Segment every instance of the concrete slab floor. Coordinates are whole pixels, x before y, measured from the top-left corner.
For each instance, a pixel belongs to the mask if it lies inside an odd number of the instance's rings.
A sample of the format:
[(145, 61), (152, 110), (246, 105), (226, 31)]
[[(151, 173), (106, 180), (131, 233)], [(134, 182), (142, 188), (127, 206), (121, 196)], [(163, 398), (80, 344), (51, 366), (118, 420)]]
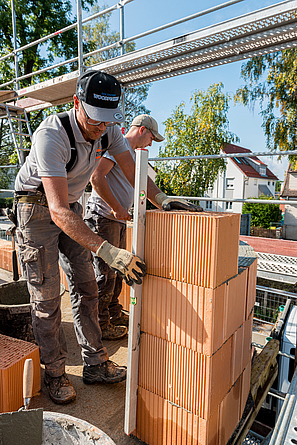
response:
[[(33, 397), (30, 404), (30, 408), (38, 408), (42, 407), (45, 411), (49, 411), (68, 414), (77, 418), (82, 419), (97, 427), (104, 432), (118, 445), (134, 445), (143, 444), (143, 442), (134, 437), (127, 436), (124, 432), (124, 420), (126, 383), (122, 382), (110, 385), (106, 384), (85, 385), (82, 380), (82, 361), (79, 347), (77, 343), (74, 331), (69, 293), (65, 292), (62, 297), (62, 321), (67, 340), (68, 350), (68, 357), (66, 363), (66, 371), (77, 393), (77, 397), (75, 401), (68, 405), (59, 405), (55, 404), (50, 400), (43, 382), (44, 369), (42, 369), (42, 389), (40, 395)], [(121, 365), (127, 365), (127, 351), (128, 337), (118, 341), (104, 341), (111, 360)]]

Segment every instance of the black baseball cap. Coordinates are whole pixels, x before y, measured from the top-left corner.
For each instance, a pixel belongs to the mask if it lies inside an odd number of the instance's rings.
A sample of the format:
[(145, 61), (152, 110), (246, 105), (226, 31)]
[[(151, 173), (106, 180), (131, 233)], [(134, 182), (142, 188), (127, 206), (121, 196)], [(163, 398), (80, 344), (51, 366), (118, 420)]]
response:
[(96, 121), (111, 122), (123, 122), (125, 118), (118, 105), (121, 94), (121, 88), (119, 83), (115, 77), (101, 71), (89, 70), (80, 75), (77, 81), (76, 96), (82, 102), (86, 112), (90, 118)]

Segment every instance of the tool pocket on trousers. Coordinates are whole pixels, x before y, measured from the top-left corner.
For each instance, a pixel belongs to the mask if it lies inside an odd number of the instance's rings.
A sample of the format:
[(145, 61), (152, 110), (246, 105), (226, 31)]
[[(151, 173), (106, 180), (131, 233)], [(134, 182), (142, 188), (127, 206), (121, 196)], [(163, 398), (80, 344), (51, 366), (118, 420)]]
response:
[(29, 283), (34, 284), (42, 284), (44, 275), (43, 271), (44, 255), (44, 246), (31, 246), (23, 244), (18, 244), (18, 254), (20, 265), (21, 265), (22, 275)]

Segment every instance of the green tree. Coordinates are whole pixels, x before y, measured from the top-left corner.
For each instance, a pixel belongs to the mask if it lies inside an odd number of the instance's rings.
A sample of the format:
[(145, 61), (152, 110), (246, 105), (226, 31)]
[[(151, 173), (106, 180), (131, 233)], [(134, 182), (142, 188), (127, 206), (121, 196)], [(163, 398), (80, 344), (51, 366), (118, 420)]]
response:
[(280, 192), (282, 187), (282, 182), (284, 181), (276, 181), (275, 187), (275, 191), (278, 192)]
[[(190, 115), (184, 112), (185, 104), (184, 102), (177, 106), (165, 123), (166, 127), (165, 131), (166, 139), (165, 147), (159, 149), (159, 157), (190, 156), (209, 154), (219, 154), (224, 143), (239, 142), (239, 138), (229, 131), (229, 122), (227, 116), (231, 95), (222, 93), (223, 84), (219, 83), (210, 86), (207, 91), (196, 90), (190, 99), (192, 106)], [(157, 162), (157, 183), (163, 191), (174, 195), (195, 196), (202, 196), (207, 189), (212, 187), (219, 173), (225, 170), (225, 159), (215, 159), (187, 160), (163, 162)]]
[[(16, 30), (17, 38), (17, 47), (19, 48), (23, 46), (70, 25), (77, 19), (72, 17), (72, 4), (70, 0), (18, 0), (15, 4)], [(31, 47), (19, 53), (19, 76), (24, 75), (29, 73), (51, 65), (53, 62), (61, 59), (66, 60), (77, 56), (77, 36), (76, 29), (74, 28), (66, 32), (58, 34), (53, 38), (37, 45)], [(2, 37), (0, 40), (0, 52), (1, 56), (10, 53), (13, 49), (13, 38), (11, 0), (0, 0), (0, 18)], [(14, 68), (13, 57), (0, 62), (0, 70), (3, 83), (14, 78)], [(38, 81), (51, 78), (54, 75), (60, 75), (77, 68), (77, 61), (70, 66), (62, 66), (35, 76)], [(82, 8), (88, 11), (90, 6), (94, 5), (94, 0), (82, 0)], [(20, 82), (20, 87), (25, 87), (32, 82), (32, 78), (28, 77)]]
[[(108, 13), (93, 20), (83, 27), (84, 35), (91, 51), (108, 46), (120, 40), (120, 33), (111, 30), (110, 21), (111, 13)], [(148, 95), (150, 84), (146, 84), (138, 87), (129, 87), (124, 90), (125, 116), (125, 126), (127, 130), (130, 126), (132, 121), (137, 114), (149, 114), (150, 110), (145, 107), (144, 102)], [(118, 46), (96, 54), (88, 58), (85, 63), (89, 66), (92, 66), (109, 59), (117, 57), (121, 55), (121, 48)], [(124, 48), (126, 53), (134, 51), (136, 46), (134, 42), (128, 42)], [(92, 9), (92, 15), (108, 7), (104, 4), (101, 9), (97, 4)]]
[[(271, 222), (279, 222), (281, 218), (280, 204), (270, 204), (252, 203), (246, 202), (243, 206), (242, 210), (242, 214), (251, 213), (251, 227), (258, 227), (269, 228)], [(273, 197), (269, 197), (262, 195), (256, 199), (274, 199)]]
[(252, 58), (241, 66), (241, 75), (245, 82), (244, 86), (238, 89), (235, 96), (235, 100), (253, 108), (257, 101), (259, 102), (263, 121), (262, 125), (266, 137), (267, 147), (271, 150), (291, 150), (296, 148), (297, 136), (297, 49), (289, 49), (283, 51)]
[[(15, 5), (17, 40), (17, 46), (21, 47), (67, 26), (73, 23), (76, 19), (72, 14), (72, 2), (68, 0), (31, 0), (27, 1), (19, 0)], [(41, 43), (20, 53), (19, 58), (19, 76), (47, 67), (61, 60), (67, 60), (77, 56), (77, 36), (76, 27), (64, 33), (59, 34), (45, 43)], [(84, 53), (91, 51), (119, 40), (119, 33), (111, 31), (109, 21), (110, 13), (83, 26), (83, 41)], [(2, 34), (0, 41), (0, 56), (10, 53), (13, 49), (13, 38), (11, 4), (10, 0), (0, 0), (0, 19)], [(125, 97), (126, 113), (126, 125), (129, 125), (135, 114), (150, 112), (142, 105), (147, 96), (149, 85), (128, 89)], [(20, 87), (25, 87), (29, 84), (44, 80), (73, 71), (78, 68), (77, 61), (70, 64), (55, 68), (35, 76), (30, 76), (24, 80), (20, 81)], [(4, 145), (5, 136), (11, 134), (7, 120), (1, 120), (0, 150), (3, 155), (0, 159), (1, 165), (7, 164), (6, 160), (10, 158), (10, 163), (18, 163), (17, 156), (13, 156), (14, 146), (11, 139), (9, 143)], [(30, 113), (29, 117), (31, 130), (34, 131), (45, 117), (56, 112), (72, 108), (72, 102), (62, 106), (58, 106)], [(14, 78), (14, 59), (10, 58), (0, 62), (1, 84)], [(91, 65), (111, 57), (115, 57), (120, 54), (120, 50), (117, 46), (114, 50), (103, 53), (86, 60)], [(0, 188), (6, 188), (6, 184), (10, 182), (11, 173), (8, 173), (7, 169), (1, 169), (0, 180)], [(87, 11), (94, 5), (95, 0), (82, 0), (82, 8)], [(126, 50), (131, 51), (136, 48), (133, 42), (126, 45)], [(24, 148), (30, 148), (29, 142), (25, 141)], [(96, 7), (91, 12), (96, 13), (100, 9)]]
[[(77, 19), (72, 17), (72, 5), (71, 0), (18, 0), (15, 4), (16, 30), (17, 47), (19, 48), (72, 24)], [(18, 59), (19, 77), (47, 67), (61, 60), (67, 60), (77, 56), (77, 33), (75, 28), (61, 34), (58, 34), (53, 38), (43, 43), (38, 44), (18, 53)], [(0, 55), (3, 56), (13, 51), (13, 37), (11, 0), (0, 0), (0, 20), (1, 26)], [(0, 165), (19, 163), (15, 153), (12, 138), (9, 139), (10, 129), (8, 122), (2, 118), (0, 130)], [(77, 61), (71, 64), (52, 69), (34, 76), (34, 82), (42, 81), (77, 69)], [(0, 70), (1, 84), (15, 79), (14, 62), (13, 57), (0, 61)], [(71, 108), (67, 106), (30, 113), (29, 118), (32, 131), (34, 131), (40, 123), (46, 116), (54, 111)], [(7, 188), (14, 176), (16, 169), (10, 170), (2, 168), (0, 173), (0, 188)], [(23, 88), (33, 83), (33, 77), (29, 76), (19, 82), (19, 87)], [(93, 5), (94, 0), (82, 0), (82, 7), (86, 10)], [(31, 148), (28, 139), (24, 144), (24, 148)], [(27, 133), (26, 125), (23, 125), (23, 132)], [(8, 88), (14, 89), (15, 85), (11, 84)], [(17, 127), (17, 123), (12, 124)]]

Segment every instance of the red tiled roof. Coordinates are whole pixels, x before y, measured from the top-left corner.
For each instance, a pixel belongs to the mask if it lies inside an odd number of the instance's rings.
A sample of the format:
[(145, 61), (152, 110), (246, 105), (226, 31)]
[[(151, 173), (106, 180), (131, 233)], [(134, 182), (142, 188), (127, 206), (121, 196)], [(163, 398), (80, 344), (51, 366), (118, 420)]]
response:
[[(273, 180), (278, 180), (278, 179), (270, 170), (267, 166), (266, 167), (266, 176), (263, 176), (254, 169), (251, 165), (247, 165), (242, 162), (242, 163), (238, 162), (236, 158), (230, 158), (235, 165), (248, 177), (259, 178), (265, 178)], [(226, 154), (239, 153), (252, 153), (251, 150), (236, 145), (230, 144), (225, 144), (223, 150)], [(255, 156), (254, 156), (249, 157), (260, 164), (264, 165), (267, 165), (261, 161)], [(241, 159), (243, 158), (239, 158), (237, 159)]]

